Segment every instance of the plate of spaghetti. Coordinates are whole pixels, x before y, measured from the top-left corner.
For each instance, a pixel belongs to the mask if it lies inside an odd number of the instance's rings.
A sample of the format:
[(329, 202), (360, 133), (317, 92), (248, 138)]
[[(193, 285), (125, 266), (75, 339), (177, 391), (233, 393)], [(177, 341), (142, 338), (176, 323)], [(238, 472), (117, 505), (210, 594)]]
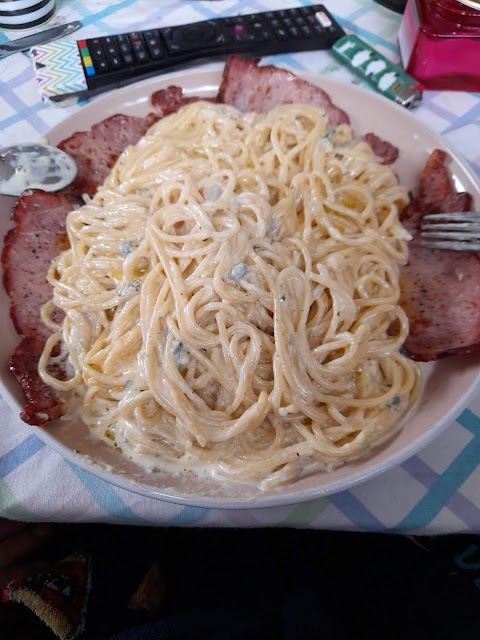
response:
[[(184, 71), (149, 80), (101, 97), (62, 123), (47, 138), (53, 145), (115, 113), (145, 118), (154, 92), (179, 84), (187, 98), (177, 110), (152, 121), (135, 144), (127, 145), (94, 193), (83, 195), (65, 216), (66, 244), (54, 255), (46, 274), (50, 295), (37, 311), (46, 333), (37, 357), (38, 376), (62, 409), (49, 417), (44, 409), (36, 412), (37, 434), (74, 463), (119, 486), (154, 497), (201, 506), (232, 508), (278, 505), (306, 500), (353, 486), (407, 459), (454, 419), (478, 385), (480, 370), (476, 354), (419, 363), (408, 354), (409, 318), (402, 302), (402, 267), (408, 263), (411, 230), (400, 221), (429, 153), (437, 148), (447, 152), (452, 180), (479, 203), (480, 190), (474, 175), (447, 145), (406, 111), (369, 92), (325, 78), (309, 78), (349, 114), (350, 122), (333, 123), (328, 111), (312, 104), (278, 104), (261, 113), (214, 101), (224, 70), (216, 65), (201, 72)], [(1, 349), (3, 394), (19, 412), (25, 401), (6, 365), (19, 340), (8, 316), (9, 300), (2, 290), (1, 321), (6, 340)], [(384, 163), (363, 133), (373, 131), (400, 149), (395, 164)], [(2, 237), (10, 224), (2, 216)]]

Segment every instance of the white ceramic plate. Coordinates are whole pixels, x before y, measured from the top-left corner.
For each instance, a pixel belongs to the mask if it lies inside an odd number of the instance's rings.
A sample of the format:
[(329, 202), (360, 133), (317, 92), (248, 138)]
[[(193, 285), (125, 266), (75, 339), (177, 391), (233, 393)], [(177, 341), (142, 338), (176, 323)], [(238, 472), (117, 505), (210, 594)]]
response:
[[(38, 436), (67, 459), (111, 483), (134, 492), (160, 499), (190, 505), (217, 508), (249, 508), (290, 504), (337, 492), (369, 479), (404, 461), (428, 443), (456, 418), (480, 385), (480, 357), (469, 356), (452, 358), (422, 366), (425, 382), (424, 394), (417, 412), (398, 434), (389, 443), (374, 451), (370, 457), (332, 472), (319, 472), (269, 492), (262, 492), (254, 485), (205, 482), (190, 476), (172, 476), (165, 473), (149, 474), (90, 435), (86, 426), (62, 419), (44, 429), (32, 428)], [(446, 149), (451, 159), (450, 168), (457, 190), (467, 190), (473, 195), (476, 209), (480, 211), (480, 184), (461, 158), (435, 133), (431, 131), (404, 109), (380, 96), (357, 87), (322, 77), (305, 75), (308, 80), (318, 84), (328, 91), (334, 101), (350, 115), (353, 127), (358, 134), (373, 131), (398, 146), (401, 155), (395, 166), (402, 183), (409, 188), (414, 188), (419, 173), (429, 153), (435, 148)], [(206, 68), (177, 72), (148, 80), (105, 95), (95, 100), (53, 129), (48, 136), (49, 143), (55, 144), (77, 131), (88, 128), (100, 120), (116, 113), (143, 115), (149, 113), (149, 97), (155, 90), (175, 84), (184, 88), (186, 94), (207, 96), (216, 94), (224, 65), (211, 65)], [(9, 316), (9, 301), (2, 287), (0, 293), (0, 390), (16, 414), (20, 412), (23, 400), (22, 393), (6, 365), (18, 341)], [(0, 243), (10, 225), (9, 216), (14, 198), (0, 197)]]

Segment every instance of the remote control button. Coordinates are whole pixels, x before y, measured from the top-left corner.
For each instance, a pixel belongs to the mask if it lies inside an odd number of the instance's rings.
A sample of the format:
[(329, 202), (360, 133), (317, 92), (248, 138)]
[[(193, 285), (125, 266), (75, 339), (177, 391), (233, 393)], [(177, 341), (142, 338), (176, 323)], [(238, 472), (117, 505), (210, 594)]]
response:
[(129, 40), (134, 54), (135, 56), (136, 51), (144, 50), (145, 47), (142, 36), (138, 32), (134, 32), (130, 34), (129, 35)]
[(317, 23), (318, 24), (311, 25), (312, 30), (317, 34), (325, 37), (326, 33), (326, 29), (324, 27)]
[(274, 28), (273, 31), (276, 37), (280, 40), (288, 40), (289, 36), (286, 30), (287, 29), (279, 28)]
[(96, 54), (94, 55), (100, 56), (104, 53), (102, 43), (100, 39), (96, 38), (94, 39), (89, 39), (85, 42), (89, 50), (91, 55)]
[(217, 33), (217, 29), (211, 24), (207, 23), (203, 25), (193, 25), (184, 31), (178, 30), (175, 32), (174, 37), (175, 42), (184, 44), (186, 40), (193, 39), (197, 41), (197, 43), (206, 43), (213, 42)]
[(109, 65), (106, 59), (104, 60), (95, 61), (94, 64), (97, 73), (104, 73), (108, 71), (109, 69)]
[(121, 58), (117, 55), (118, 56), (111, 56), (109, 59), (110, 64), (113, 70), (122, 69), (123, 65)]
[(77, 43), (81, 57), (81, 60), (84, 67), (85, 71), (87, 77), (91, 77), (96, 75), (95, 69), (93, 65), (93, 61), (89, 50), (87, 42), (84, 40), (82, 40)]
[(306, 24), (304, 17), (301, 15), (297, 16), (296, 15), (293, 19), (295, 25), (298, 26), (302, 26)]
[(146, 50), (145, 49), (141, 49), (134, 52), (135, 57), (137, 61), (141, 63), (145, 62), (149, 60), (149, 57)]
[(123, 54), (123, 60), (125, 64), (129, 66), (133, 64), (134, 62), (134, 58), (132, 54), (130, 53), (126, 53), (128, 54)]
[(153, 35), (149, 35), (151, 36), (145, 36), (145, 41), (148, 47), (156, 47), (160, 46), (160, 39), (158, 35), (157, 36)]
[(102, 47), (98, 45), (95, 46), (89, 48), (90, 52), (90, 53), (93, 60), (101, 60), (106, 59), (106, 55)]
[(262, 30), (262, 31), (257, 30), (253, 32), (252, 37), (253, 41), (260, 42), (264, 42), (270, 40), (271, 40), (271, 36), (266, 30)]
[(254, 34), (250, 32), (244, 27), (240, 25), (235, 25), (233, 33), (233, 37), (234, 41), (239, 42), (252, 42), (255, 38)]
[(215, 44), (218, 45), (222, 46), (223, 45), (227, 45), (231, 40), (230, 34), (227, 33), (229, 32), (222, 32), (217, 35)]
[(299, 38), (300, 34), (300, 32), (299, 28), (295, 26), (292, 26), (287, 28), (287, 30), (290, 36), (295, 39)]
[[(174, 28), (172, 32), (168, 33), (166, 39), (168, 48), (171, 53), (180, 53), (203, 48), (207, 49), (216, 45), (224, 45), (226, 42), (225, 34), (221, 31), (213, 21), (207, 21), (197, 24), (187, 25), (182, 27)], [(243, 28), (243, 25), (237, 25)]]
[(120, 43), (129, 42), (127, 34), (122, 34), (115, 36), (117, 43)]
[(293, 19), (290, 17), (285, 17), (283, 20), (283, 24), (286, 28), (287, 27), (293, 26)]
[(115, 43), (115, 36), (109, 36), (102, 38), (104, 45), (108, 46)]
[(314, 33), (312, 28), (310, 26), (306, 25), (300, 27), (300, 31), (303, 37), (305, 38), (309, 38), (313, 37)]
[(332, 22), (325, 12), (323, 11), (318, 11), (314, 14), (320, 24), (323, 26), (321, 27), (327, 28), (332, 26)]
[[(337, 33), (338, 31), (338, 29), (336, 25), (332, 23), (331, 26), (327, 27), (327, 31), (331, 33)], [(338, 37), (340, 37), (345, 34), (342, 32), (338, 34)]]
[(154, 47), (149, 49), (151, 57), (153, 60), (157, 60), (162, 58), (164, 57), (164, 53), (160, 47)]
[(122, 54), (127, 54), (131, 53), (131, 49), (130, 45), (128, 41), (120, 41), (119, 44), (119, 49)]

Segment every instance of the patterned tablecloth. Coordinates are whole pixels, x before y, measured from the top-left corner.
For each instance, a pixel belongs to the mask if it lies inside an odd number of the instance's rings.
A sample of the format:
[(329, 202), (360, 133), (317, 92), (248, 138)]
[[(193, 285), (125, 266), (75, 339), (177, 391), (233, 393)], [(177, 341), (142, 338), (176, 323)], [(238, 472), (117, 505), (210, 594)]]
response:
[[(310, 528), (397, 531), (413, 531), (425, 533), (480, 532), (480, 394), (448, 429), (425, 449), (400, 466), (351, 490), (299, 505), (256, 510), (226, 511), (178, 506), (143, 497), (114, 487), (67, 462), (37, 438), (34, 430), (23, 424), (0, 396), (0, 516), (34, 521), (89, 521), (186, 526), (256, 527), (285, 526)], [(57, 13), (50, 25), (80, 18), (84, 27), (71, 37), (75, 39), (177, 24), (219, 16), (298, 6), (296, 0), (222, 1), (140, 0), (57, 0)], [(17, 141), (34, 139), (77, 110), (79, 106), (60, 108), (43, 105), (39, 99), (27, 54), (18, 54), (0, 61), (0, 147)], [(426, 92), (422, 105), (415, 110), (415, 116), (443, 135), (466, 159), (480, 176), (480, 95), (454, 92)], [(398, 61), (397, 34), (401, 17), (369, 0), (325, 0), (324, 4), (339, 18), (345, 28), (355, 32), (392, 60)], [(327, 51), (277, 56), (270, 61), (288, 68), (330, 74), (347, 82), (357, 82), (348, 70), (339, 67)], [(7, 34), (0, 31), (0, 42), (7, 40)]]

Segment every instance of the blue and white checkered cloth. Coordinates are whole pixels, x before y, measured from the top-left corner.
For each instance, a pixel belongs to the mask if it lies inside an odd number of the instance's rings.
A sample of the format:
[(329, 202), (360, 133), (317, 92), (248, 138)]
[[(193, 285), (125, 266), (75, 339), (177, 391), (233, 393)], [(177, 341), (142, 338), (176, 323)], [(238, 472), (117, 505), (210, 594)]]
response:
[[(353, 489), (298, 505), (255, 510), (227, 511), (179, 506), (140, 496), (115, 487), (67, 462), (35, 436), (35, 430), (23, 424), (0, 397), (0, 515), (15, 519), (36, 521), (107, 522), (178, 526), (256, 527), (272, 526), (427, 533), (480, 532), (480, 395), (470, 405), (447, 430), (425, 449), (398, 467)], [(153, 1), (149, 0), (57, 0), (58, 13), (48, 26), (80, 18), (84, 26), (71, 37), (77, 39), (190, 22), (220, 16), (291, 7), (310, 3), (306, 0), (264, 0), (260, 1), (228, 0), (206, 2), (174, 0)], [(40, 103), (28, 56), (20, 54), (0, 61), (0, 146), (36, 138), (76, 111), (79, 107), (54, 108)], [(415, 115), (446, 138), (480, 174), (480, 94), (449, 92), (427, 92)], [(369, 0), (325, 0), (324, 5), (337, 16), (346, 29), (355, 32), (392, 60), (399, 61), (396, 39), (401, 17)], [(275, 63), (291, 69), (328, 74), (348, 82), (356, 81), (348, 70), (339, 66), (327, 51), (275, 56)], [(7, 40), (7, 34), (0, 32), (0, 42)]]

